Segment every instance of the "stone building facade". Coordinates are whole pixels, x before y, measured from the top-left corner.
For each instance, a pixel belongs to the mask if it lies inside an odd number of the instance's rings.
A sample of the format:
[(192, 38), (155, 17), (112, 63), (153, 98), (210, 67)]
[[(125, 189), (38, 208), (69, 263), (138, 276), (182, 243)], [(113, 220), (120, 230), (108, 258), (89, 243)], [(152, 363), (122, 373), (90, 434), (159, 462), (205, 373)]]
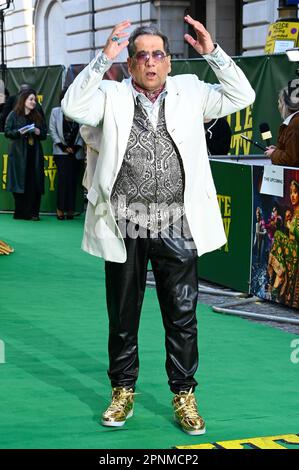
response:
[[(178, 58), (194, 57), (194, 53), (182, 39), (187, 27), (183, 20), (184, 14), (189, 13), (204, 22), (214, 39), (222, 45), (227, 52), (233, 55), (245, 54), (250, 55), (263, 53), (268, 25), (278, 18), (278, 5), (280, 0), (197, 0), (14, 0), (13, 5), (5, 13), (5, 49), (7, 66), (12, 67), (63, 64), (67, 67), (72, 64), (83, 64), (89, 62), (98, 50), (102, 48), (113, 25), (125, 19), (130, 19), (133, 27), (143, 24), (154, 23), (169, 36), (173, 57)], [(126, 51), (119, 57), (120, 61), (126, 61)]]

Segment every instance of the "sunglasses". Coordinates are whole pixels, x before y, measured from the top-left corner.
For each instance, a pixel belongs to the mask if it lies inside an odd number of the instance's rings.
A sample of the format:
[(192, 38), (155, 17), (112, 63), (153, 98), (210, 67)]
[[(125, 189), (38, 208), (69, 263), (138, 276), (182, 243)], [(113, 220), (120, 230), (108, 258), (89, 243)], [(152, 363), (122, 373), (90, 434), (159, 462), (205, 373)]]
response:
[(133, 57), (136, 60), (137, 64), (145, 64), (152, 56), (152, 59), (156, 62), (163, 62), (164, 60), (169, 54), (165, 54), (162, 50), (156, 50), (152, 52), (141, 51), (136, 53)]

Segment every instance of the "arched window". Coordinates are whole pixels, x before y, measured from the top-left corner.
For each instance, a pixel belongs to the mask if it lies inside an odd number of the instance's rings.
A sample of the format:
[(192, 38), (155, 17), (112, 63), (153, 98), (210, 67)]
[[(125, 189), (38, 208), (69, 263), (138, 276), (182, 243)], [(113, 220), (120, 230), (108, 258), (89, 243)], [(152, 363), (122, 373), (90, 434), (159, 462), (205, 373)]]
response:
[(39, 66), (44, 65), (64, 65), (67, 63), (66, 34), (65, 15), (61, 0), (37, 0), (34, 14), (35, 36), (35, 64)]

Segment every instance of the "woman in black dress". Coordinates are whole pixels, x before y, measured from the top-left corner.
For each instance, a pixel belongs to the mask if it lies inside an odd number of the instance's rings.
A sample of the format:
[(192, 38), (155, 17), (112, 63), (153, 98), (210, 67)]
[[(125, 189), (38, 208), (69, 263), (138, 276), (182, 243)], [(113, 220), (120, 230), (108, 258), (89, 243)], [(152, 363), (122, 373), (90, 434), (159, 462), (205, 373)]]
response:
[(38, 221), (41, 201), (41, 196), (44, 192), (44, 156), (40, 140), (46, 140), (47, 134), (47, 129), (46, 124), (41, 114), (36, 109), (37, 98), (35, 90), (29, 89), (21, 94), (14, 109), (7, 118), (5, 126), (5, 136), (11, 140), (9, 151), (8, 166), (8, 182), (7, 189), (13, 193), (15, 204), (14, 219), (21, 219)]

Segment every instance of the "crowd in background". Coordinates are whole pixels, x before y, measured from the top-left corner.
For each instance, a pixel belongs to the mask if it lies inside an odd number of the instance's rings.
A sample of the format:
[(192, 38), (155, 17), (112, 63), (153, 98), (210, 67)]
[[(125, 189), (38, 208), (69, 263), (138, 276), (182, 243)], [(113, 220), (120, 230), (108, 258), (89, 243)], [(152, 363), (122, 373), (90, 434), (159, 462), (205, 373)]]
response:
[[(75, 212), (76, 190), (85, 154), (85, 145), (80, 133), (80, 129), (78, 124), (64, 116), (59, 106), (52, 109), (48, 126), (42, 107), (38, 101), (36, 91), (30, 85), (22, 84), (15, 95), (10, 96), (9, 91), (5, 88), (5, 100), (0, 106), (0, 130), (9, 141), (7, 190), (12, 193), (14, 200), (14, 218), (26, 220), (39, 221), (41, 198), (44, 193), (44, 156), (41, 142), (47, 138), (47, 133), (50, 133), (53, 143), (53, 154), (57, 170), (57, 199), (56, 210), (58, 220), (73, 219)], [(60, 98), (61, 100), (65, 92), (63, 89)]]

